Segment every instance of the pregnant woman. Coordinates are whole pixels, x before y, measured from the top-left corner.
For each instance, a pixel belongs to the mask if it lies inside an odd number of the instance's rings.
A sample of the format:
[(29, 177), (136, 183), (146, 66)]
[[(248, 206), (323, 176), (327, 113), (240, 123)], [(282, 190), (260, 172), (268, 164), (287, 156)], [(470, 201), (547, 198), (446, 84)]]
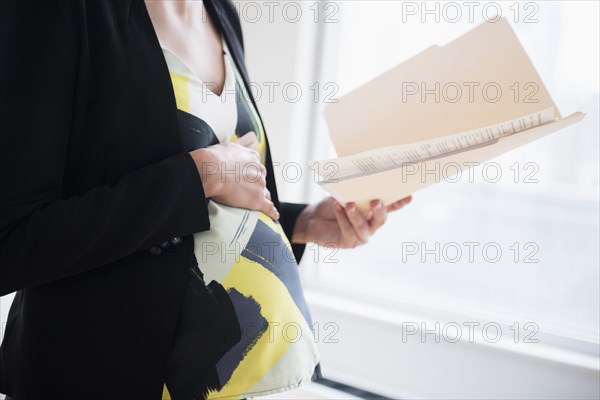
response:
[(386, 221), (387, 213), (408, 204), (410, 197), (386, 206), (374, 199), (370, 212), (362, 213), (352, 204), (340, 205), (329, 197), (314, 205), (283, 203), (278, 200), (267, 136), (249, 89), (239, 20), (231, 3), (224, 1), (0, 1), (0, 296), (16, 291), (0, 352), (0, 391), (15, 399), (162, 399), (244, 398), (292, 389), (320, 377), (319, 357), (310, 330), (312, 323), (299, 280), (297, 264), (307, 242), (332, 243), (344, 248), (360, 245)]

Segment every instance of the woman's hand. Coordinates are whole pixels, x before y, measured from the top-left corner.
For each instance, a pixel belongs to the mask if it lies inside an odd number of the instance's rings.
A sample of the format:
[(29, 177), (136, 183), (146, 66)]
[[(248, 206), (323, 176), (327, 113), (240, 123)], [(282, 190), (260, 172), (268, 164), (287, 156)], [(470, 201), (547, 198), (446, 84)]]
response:
[(248, 139), (254, 133), (250, 132), (237, 140), (242, 140), (241, 144), (234, 142), (226, 142), (189, 152), (195, 162), (202, 180), (205, 196), (225, 205), (236, 207), (262, 211), (274, 219), (279, 219), (279, 214), (271, 199), (271, 195), (266, 186), (266, 169), (260, 161), (259, 153), (252, 148), (251, 141), (249, 145), (244, 138)]
[(372, 200), (370, 211), (364, 213), (359, 210), (354, 203), (348, 203), (344, 208), (334, 198), (329, 197), (316, 204), (307, 206), (298, 217), (291, 240), (294, 243), (306, 243), (310, 242), (330, 246), (334, 245), (339, 248), (353, 248), (367, 242), (370, 236), (385, 223), (388, 213), (402, 208), (412, 200), (412, 195), (386, 206), (379, 200)]

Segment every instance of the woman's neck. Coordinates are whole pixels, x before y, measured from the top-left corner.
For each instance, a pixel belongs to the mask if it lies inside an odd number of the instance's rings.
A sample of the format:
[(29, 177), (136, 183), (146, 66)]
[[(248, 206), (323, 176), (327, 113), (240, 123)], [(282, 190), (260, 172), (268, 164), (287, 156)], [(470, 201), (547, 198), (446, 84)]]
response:
[(194, 74), (203, 81), (212, 85), (216, 94), (220, 94), (224, 85), (225, 75), (225, 67), (223, 57), (223, 48), (220, 35), (210, 19), (202, 0), (145, 0), (147, 9), (161, 45), (174, 53), (188, 65)]
[(199, 23), (207, 22), (208, 17), (202, 0), (145, 0), (148, 11), (152, 16), (154, 22), (154, 15), (158, 23), (165, 21), (178, 22), (175, 27), (181, 28), (192, 27)]

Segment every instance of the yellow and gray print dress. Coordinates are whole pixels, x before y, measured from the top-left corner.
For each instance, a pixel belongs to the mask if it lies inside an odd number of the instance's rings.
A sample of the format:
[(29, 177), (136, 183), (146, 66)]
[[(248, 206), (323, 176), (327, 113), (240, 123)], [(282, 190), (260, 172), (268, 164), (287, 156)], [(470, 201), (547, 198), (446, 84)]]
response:
[[(312, 320), (304, 298), (297, 265), (288, 240), (280, 224), (261, 212), (230, 207), (209, 200), (210, 231), (194, 234), (195, 255), (199, 265), (190, 270), (190, 281), (185, 296), (165, 380), (163, 399), (183, 400), (200, 399), (235, 399), (270, 394), (292, 389), (320, 378), (319, 357), (312, 329)], [(236, 138), (250, 131), (255, 132), (263, 164), (266, 154), (265, 134), (259, 117), (247, 93), (241, 76), (223, 40), (226, 77), (221, 96), (216, 95), (173, 53), (163, 48), (176, 98), (181, 138), (187, 152)]]

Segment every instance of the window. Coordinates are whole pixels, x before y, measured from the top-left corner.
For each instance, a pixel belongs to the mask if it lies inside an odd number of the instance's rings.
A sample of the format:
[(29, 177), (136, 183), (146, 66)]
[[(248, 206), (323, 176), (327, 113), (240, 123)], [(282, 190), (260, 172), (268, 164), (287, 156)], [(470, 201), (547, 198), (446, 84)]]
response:
[[(390, 217), (388, 224), (363, 247), (351, 250), (341, 250), (309, 248), (307, 253), (321, 263), (306, 275), (314, 288), (326, 288), (354, 298), (376, 298), (487, 317), (510, 324), (516, 321), (534, 321), (541, 331), (598, 343), (600, 306), (599, 244), (599, 42), (597, 2), (476, 2), (471, 18), (464, 2), (339, 1), (339, 23), (326, 27), (331, 39), (321, 63), (334, 66), (327, 73), (339, 86), (341, 95), (435, 43), (442, 45), (500, 13), (509, 20), (563, 115), (582, 110), (588, 114), (580, 124), (547, 137), (474, 169), (472, 179), (461, 179), (459, 183), (442, 183), (416, 193), (412, 204)], [(325, 130), (320, 130), (315, 159), (333, 156)], [(463, 14), (456, 23), (456, 6)], [(312, 185), (314, 197), (323, 194)], [(498, 171), (502, 177), (495, 182)]]

